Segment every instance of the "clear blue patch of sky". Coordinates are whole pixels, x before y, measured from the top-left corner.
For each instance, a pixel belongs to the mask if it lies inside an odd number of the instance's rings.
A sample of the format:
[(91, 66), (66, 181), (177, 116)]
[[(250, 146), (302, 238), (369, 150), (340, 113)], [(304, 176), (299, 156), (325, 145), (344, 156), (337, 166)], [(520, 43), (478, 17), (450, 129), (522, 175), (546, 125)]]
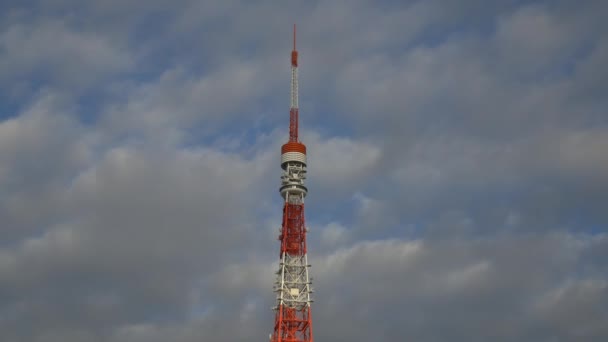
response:
[(19, 115), (19, 114), (23, 109), (23, 103), (18, 100), (5, 95), (7, 93), (0, 93), (0, 122), (13, 118)]

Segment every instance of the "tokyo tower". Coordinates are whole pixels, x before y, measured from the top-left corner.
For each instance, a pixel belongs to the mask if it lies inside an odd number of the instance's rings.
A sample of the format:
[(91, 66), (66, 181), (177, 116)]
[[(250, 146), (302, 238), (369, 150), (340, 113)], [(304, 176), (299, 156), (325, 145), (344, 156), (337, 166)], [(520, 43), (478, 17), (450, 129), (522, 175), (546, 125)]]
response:
[(280, 193), (284, 201), (282, 226), (280, 232), (280, 261), (275, 286), (276, 298), (274, 331), (270, 338), (270, 342), (313, 342), (311, 311), (311, 285), (307, 255), (306, 232), (304, 212), (304, 200), (307, 194), (307, 189), (304, 183), (307, 165), (306, 154), (306, 146), (299, 141), (298, 134), (298, 53), (296, 49), (296, 29), (294, 24), (293, 39), (293, 50), (291, 54), (291, 89), (289, 139), (281, 148), (281, 166), (282, 170)]

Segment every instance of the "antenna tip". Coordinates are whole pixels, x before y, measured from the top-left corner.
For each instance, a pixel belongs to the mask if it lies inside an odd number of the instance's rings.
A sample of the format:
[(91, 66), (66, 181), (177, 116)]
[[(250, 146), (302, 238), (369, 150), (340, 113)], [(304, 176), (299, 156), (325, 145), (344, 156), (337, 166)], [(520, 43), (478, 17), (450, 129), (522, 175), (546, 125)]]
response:
[(293, 29), (293, 49), (291, 55), (291, 65), (297, 67), (297, 53), (298, 55), (296, 48), (296, 24), (294, 24)]

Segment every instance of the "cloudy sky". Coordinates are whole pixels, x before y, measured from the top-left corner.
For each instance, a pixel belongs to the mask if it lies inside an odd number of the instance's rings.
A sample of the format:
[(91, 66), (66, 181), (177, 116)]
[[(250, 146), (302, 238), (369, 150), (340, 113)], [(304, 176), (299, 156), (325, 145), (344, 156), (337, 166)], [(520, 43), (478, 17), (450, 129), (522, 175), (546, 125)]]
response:
[(34, 0), (1, 2), (0, 13), (0, 340), (4, 342), (123, 342), (266, 341), (273, 325), (273, 273), (278, 257), (280, 146), (287, 138), (291, 25), (299, 25), (301, 137), (309, 150), (307, 220), (315, 295), (313, 323), (316, 341), (547, 341), (608, 341), (608, 66), (608, 4), (604, 1), (293, 1)]

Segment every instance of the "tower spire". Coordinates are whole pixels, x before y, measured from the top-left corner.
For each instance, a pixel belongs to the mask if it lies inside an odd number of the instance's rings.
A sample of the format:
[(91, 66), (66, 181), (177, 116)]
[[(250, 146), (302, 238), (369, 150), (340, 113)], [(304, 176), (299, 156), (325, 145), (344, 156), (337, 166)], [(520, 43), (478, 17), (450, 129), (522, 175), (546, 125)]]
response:
[(284, 201), (282, 225), (280, 231), (279, 239), (281, 243), (279, 256), (280, 260), (274, 290), (277, 294), (276, 298), (274, 331), (270, 338), (271, 342), (313, 342), (312, 319), (310, 306), (312, 302), (311, 296), (312, 290), (307, 255), (306, 232), (304, 210), (304, 201), (308, 190), (304, 182), (307, 170), (306, 146), (298, 140), (298, 117), (297, 66), (296, 33), (294, 24), (294, 48), (291, 54), (291, 68), (292, 72), (291, 83), (290, 128), (289, 141), (281, 147), (281, 165), (282, 171), (280, 193)]
[(294, 23), (293, 34), (293, 49), (291, 53), (291, 90), (290, 113), (290, 125), (289, 134), (290, 132), (289, 141), (292, 142), (298, 142), (299, 115), (298, 102), (298, 53), (296, 49), (296, 27)]

